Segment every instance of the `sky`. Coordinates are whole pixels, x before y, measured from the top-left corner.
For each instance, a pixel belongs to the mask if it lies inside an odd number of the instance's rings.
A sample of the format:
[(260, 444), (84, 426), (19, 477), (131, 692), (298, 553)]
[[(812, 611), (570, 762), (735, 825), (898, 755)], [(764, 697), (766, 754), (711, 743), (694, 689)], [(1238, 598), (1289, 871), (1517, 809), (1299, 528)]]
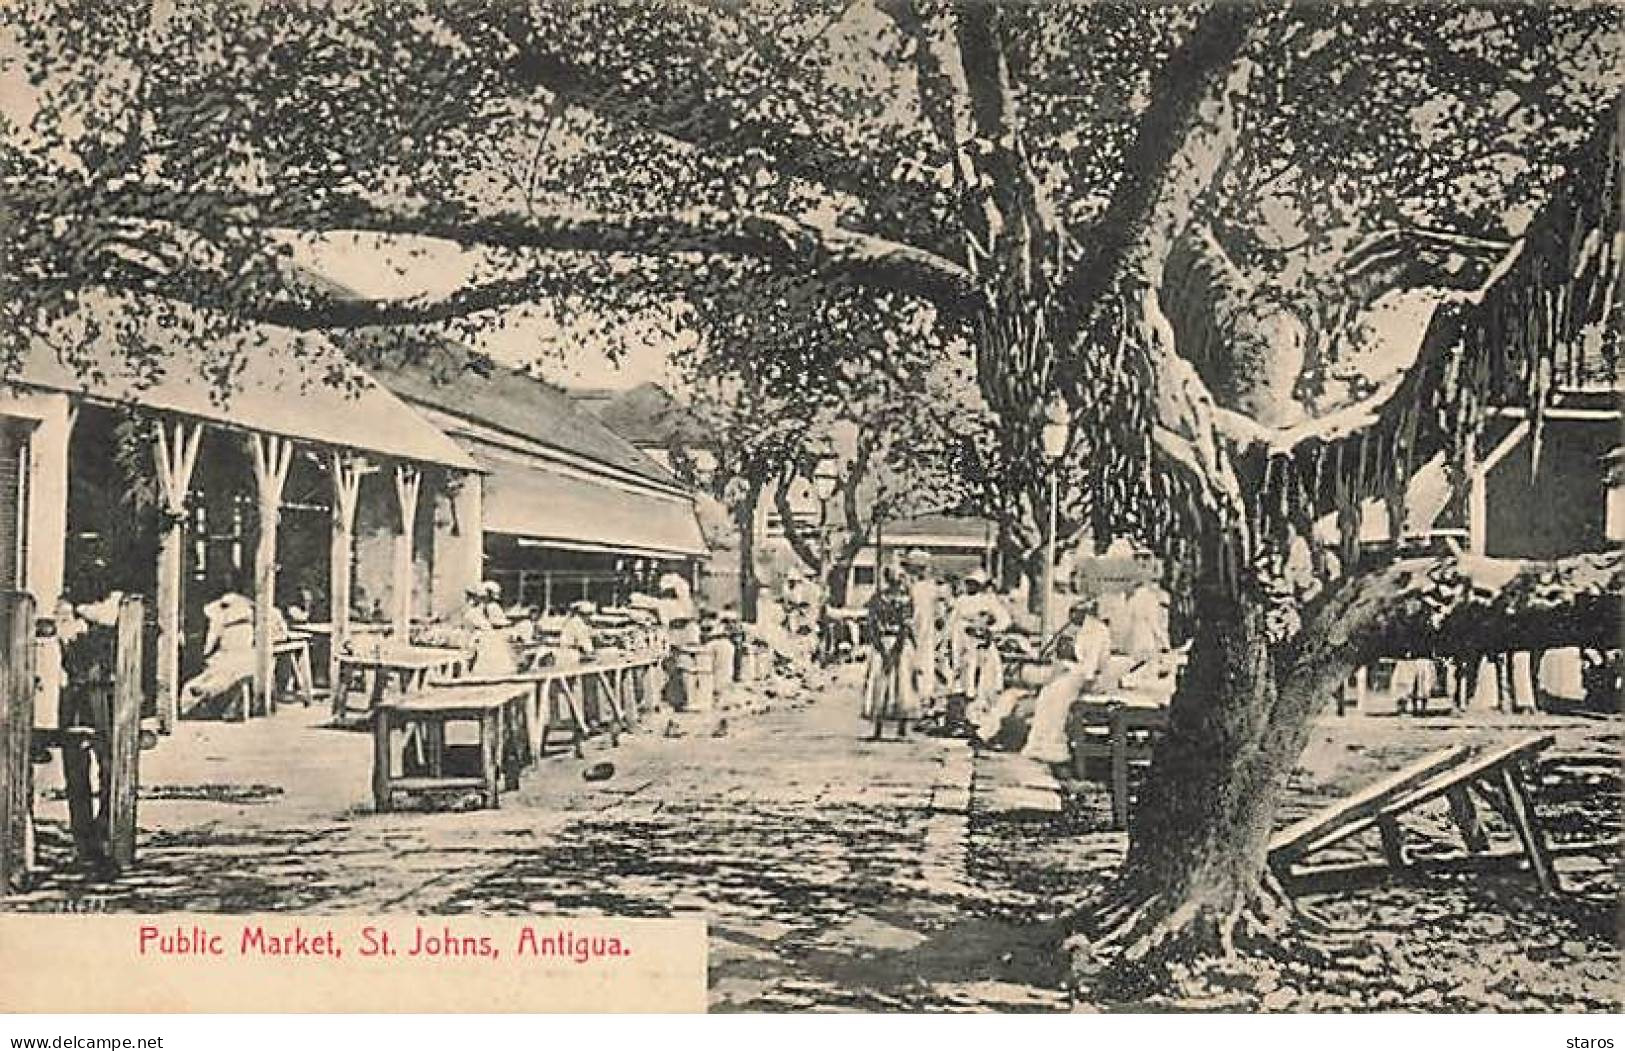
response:
[[(673, 346), (658, 340), (651, 346), (644, 343), (640, 325), (629, 323), (620, 362), (613, 361), (598, 335), (558, 325), (547, 319), (510, 317), (509, 323), (472, 341), (476, 348), (507, 364), (518, 366), (538, 364), (543, 377), (561, 386), (625, 389), (650, 379), (670, 386), (669, 354)], [(480, 261), (479, 254), (442, 241), (416, 239), (416, 257), (409, 259), (382, 237), (333, 235), (314, 246), (302, 240), (293, 243), (295, 261), (373, 298), (394, 298), (447, 295), (469, 283)]]

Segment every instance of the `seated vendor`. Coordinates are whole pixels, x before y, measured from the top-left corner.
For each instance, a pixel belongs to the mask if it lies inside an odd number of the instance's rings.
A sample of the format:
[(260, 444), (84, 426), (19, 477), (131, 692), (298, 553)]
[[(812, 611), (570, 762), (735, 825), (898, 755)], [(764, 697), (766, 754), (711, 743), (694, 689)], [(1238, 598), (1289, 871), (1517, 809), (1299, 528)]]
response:
[(1066, 726), (1071, 705), (1096, 678), (1104, 667), (1111, 650), (1111, 634), (1099, 613), (1097, 600), (1091, 597), (1078, 600), (1070, 609), (1068, 622), (1057, 634), (1052, 644), (1055, 662), (1054, 674), (1038, 695), (1034, 716), (1022, 754), (1026, 757), (1049, 763), (1067, 763), (1071, 755)]
[(204, 666), (199, 673), (182, 686), (181, 705), (183, 709), (227, 692), (253, 674), (255, 662), (254, 605), (250, 598), (227, 586), (203, 611), (208, 623), (204, 645)]

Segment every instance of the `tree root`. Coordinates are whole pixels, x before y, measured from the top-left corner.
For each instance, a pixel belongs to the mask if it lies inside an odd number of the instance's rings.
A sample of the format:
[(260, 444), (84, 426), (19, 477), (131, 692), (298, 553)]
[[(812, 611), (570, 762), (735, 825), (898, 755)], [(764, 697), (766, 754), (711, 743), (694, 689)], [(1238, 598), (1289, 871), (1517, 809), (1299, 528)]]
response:
[(1354, 944), (1354, 932), (1336, 930), (1295, 903), (1268, 873), (1251, 888), (1183, 895), (1148, 895), (1126, 879), (1104, 888), (1092, 904), (1072, 917), (1073, 934), (1066, 945), (1072, 956), (1074, 993), (1079, 1002), (1102, 1006), (1141, 1003), (1165, 996), (1213, 997), (1215, 990), (1244, 997), (1279, 987), (1283, 971), (1307, 973), (1348, 955)]

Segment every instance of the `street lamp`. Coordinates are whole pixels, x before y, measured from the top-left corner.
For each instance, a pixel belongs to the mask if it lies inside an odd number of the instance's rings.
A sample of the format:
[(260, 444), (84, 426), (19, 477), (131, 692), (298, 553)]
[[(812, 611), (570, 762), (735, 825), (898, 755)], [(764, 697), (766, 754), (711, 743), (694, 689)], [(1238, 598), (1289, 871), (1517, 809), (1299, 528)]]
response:
[(1059, 395), (1054, 395), (1046, 407), (1044, 423), (1040, 431), (1041, 449), (1049, 471), (1049, 502), (1045, 560), (1043, 565), (1042, 584), (1043, 592), (1040, 618), (1040, 649), (1048, 645), (1054, 625), (1052, 611), (1054, 591), (1054, 573), (1056, 558), (1059, 463), (1067, 447), (1070, 436), (1069, 408)]
[(839, 485), (838, 463), (832, 440), (826, 438), (820, 447), (814, 467), (812, 482), (819, 504), (819, 585), (820, 605), (818, 621), (819, 651), (827, 661), (826, 614), (828, 597), (827, 584), (829, 554), (828, 505)]

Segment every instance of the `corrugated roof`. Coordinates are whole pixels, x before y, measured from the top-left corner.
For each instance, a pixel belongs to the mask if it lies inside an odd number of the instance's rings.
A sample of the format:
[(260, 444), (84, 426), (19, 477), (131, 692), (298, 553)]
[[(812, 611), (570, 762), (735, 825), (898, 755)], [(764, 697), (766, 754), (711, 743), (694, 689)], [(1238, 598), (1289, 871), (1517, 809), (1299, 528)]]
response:
[[(205, 344), (187, 338), (189, 315), (205, 322), (208, 316), (169, 304), (181, 324), (164, 327), (150, 317), (123, 310), (106, 297), (85, 297), (81, 310), (32, 342), (14, 382), (177, 413), (219, 423), (407, 460), (473, 470), (478, 466), (451, 438), (349, 361), (338, 349), (321, 338), (266, 326), (241, 327), (225, 343)], [(151, 362), (135, 363), (116, 340), (117, 325), (136, 325), (132, 339), (154, 350)]]
[(534, 462), (520, 462), (482, 453), (477, 458), (488, 471), (483, 491), (484, 531), (510, 535), (569, 548), (614, 549), (633, 554), (704, 556), (707, 552), (691, 500), (615, 486), (549, 469)]

